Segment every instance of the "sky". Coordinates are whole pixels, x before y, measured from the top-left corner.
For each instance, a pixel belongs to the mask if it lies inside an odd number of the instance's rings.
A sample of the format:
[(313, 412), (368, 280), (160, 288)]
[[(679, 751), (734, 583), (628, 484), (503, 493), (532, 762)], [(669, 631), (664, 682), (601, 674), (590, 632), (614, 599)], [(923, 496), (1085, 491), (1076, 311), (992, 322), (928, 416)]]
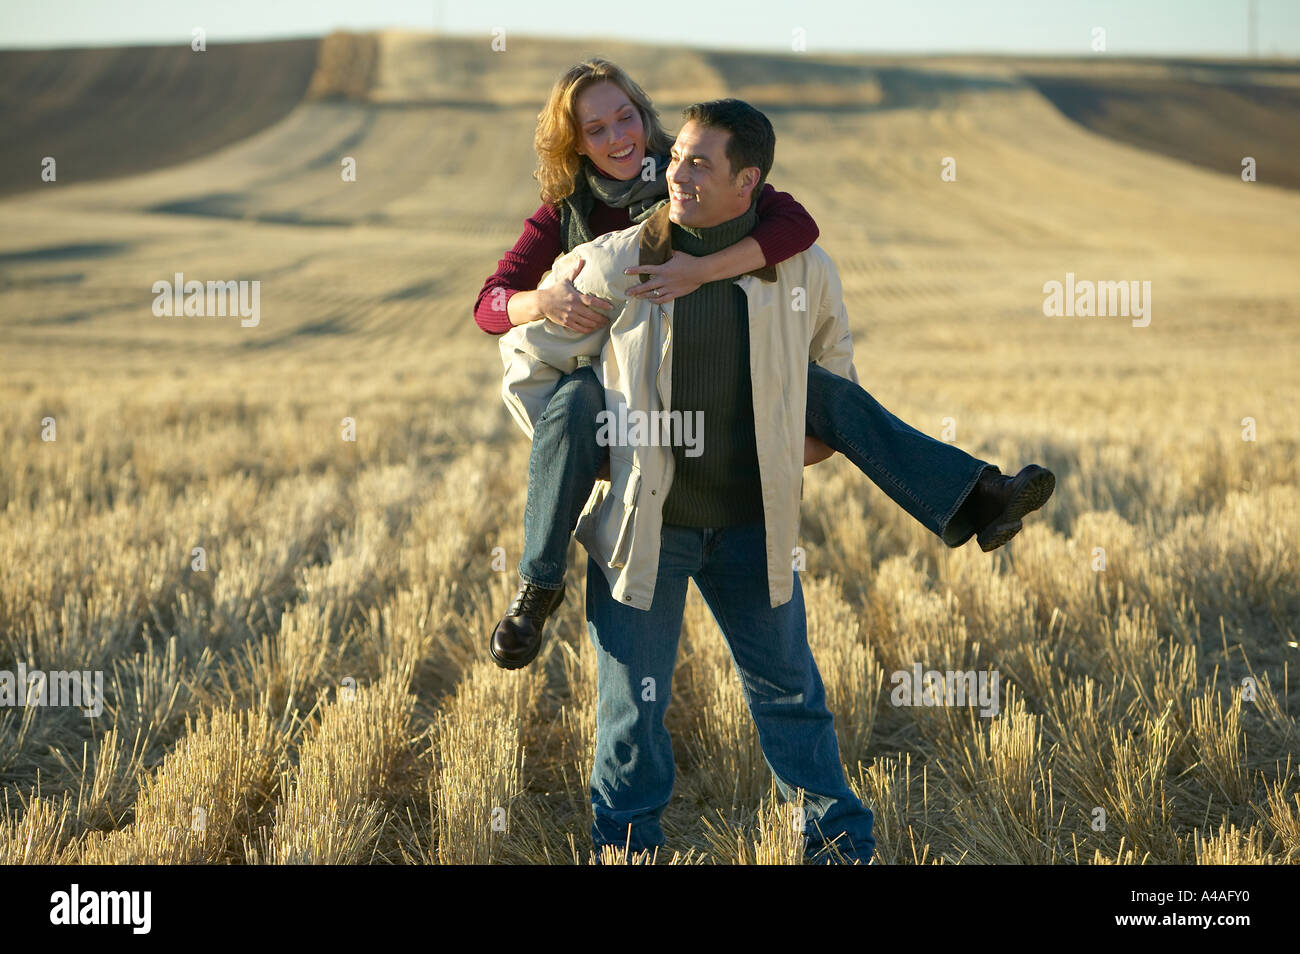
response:
[[(714, 48), (790, 50), (796, 27), (801, 30), (807, 52), (1091, 54), (1094, 27), (1105, 29), (1106, 51), (1116, 55), (1248, 55), (1248, 0), (815, 0), (662, 0), (656, 4), (613, 0), (215, 0), (0, 0), (0, 48), (189, 43), (193, 27), (203, 27), (210, 42), (322, 35), (336, 29), (402, 28), (490, 38), (495, 27), (517, 36), (594, 37)], [(1259, 55), (1300, 57), (1300, 0), (1255, 0)]]

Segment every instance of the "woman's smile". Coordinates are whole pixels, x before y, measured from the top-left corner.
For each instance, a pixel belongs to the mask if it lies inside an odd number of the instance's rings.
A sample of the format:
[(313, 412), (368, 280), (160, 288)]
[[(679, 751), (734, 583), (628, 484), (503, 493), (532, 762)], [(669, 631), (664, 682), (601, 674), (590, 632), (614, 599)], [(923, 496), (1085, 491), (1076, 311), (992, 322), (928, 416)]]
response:
[(586, 89), (578, 96), (575, 104), (581, 123), (580, 129), (581, 151), (586, 153), (606, 175), (627, 181), (639, 173), (645, 154), (644, 128), (640, 112), (619, 87), (607, 81), (594, 84)]

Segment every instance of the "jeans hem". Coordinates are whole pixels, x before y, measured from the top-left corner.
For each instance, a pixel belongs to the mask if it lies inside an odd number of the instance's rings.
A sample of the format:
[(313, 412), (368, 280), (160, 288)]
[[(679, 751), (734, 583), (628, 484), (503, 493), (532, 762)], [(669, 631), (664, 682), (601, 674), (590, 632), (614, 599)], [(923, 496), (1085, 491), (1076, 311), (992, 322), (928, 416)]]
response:
[(952, 525), (953, 521), (986, 470), (995, 469), (995, 466), (979, 460), (979, 466), (964, 490), (959, 496), (948, 515), (943, 520), (940, 536), (944, 543), (951, 548), (956, 548), (964, 544), (976, 533), (976, 529), (966, 520), (955, 529)]
[(553, 583), (546, 581), (542, 581), (536, 578), (531, 577), (520, 570), (518, 574), (521, 580), (525, 583), (544, 589), (553, 590), (557, 590), (563, 587), (564, 583), (562, 577), (559, 583)]

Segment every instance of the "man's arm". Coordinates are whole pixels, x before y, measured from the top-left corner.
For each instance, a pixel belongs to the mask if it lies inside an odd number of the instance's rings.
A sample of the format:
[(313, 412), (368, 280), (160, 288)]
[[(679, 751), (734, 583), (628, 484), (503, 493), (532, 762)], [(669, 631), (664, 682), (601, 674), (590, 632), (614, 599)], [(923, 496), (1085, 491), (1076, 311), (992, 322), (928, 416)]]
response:
[(819, 439), (810, 435), (805, 435), (804, 466), (809, 466), (823, 461), (833, 455), (835, 451)]
[(809, 349), (809, 360), (829, 371), (857, 383), (859, 379), (853, 360), (853, 342), (849, 328), (847, 311), (843, 302), (841, 282), (833, 261), (821, 250), (815, 274), (820, 275), (821, 281), (816, 293), (817, 304)]
[[(833, 262), (823, 251), (818, 259), (821, 265), (817, 270), (822, 279), (817, 293), (817, 305), (809, 350), (809, 360), (831, 372), (859, 383), (853, 360), (853, 344), (848, 325), (847, 311), (843, 303), (841, 282)], [(816, 464), (832, 456), (835, 452), (818, 438), (805, 435), (804, 466)]]
[[(585, 334), (570, 330), (545, 319), (515, 326), (500, 338), (500, 349), (504, 367), (502, 397), (520, 427), (531, 439), (534, 427), (550, 400), (560, 377), (575, 371), (578, 357), (599, 358), (608, 337), (610, 325), (627, 300), (620, 295), (615, 301), (616, 313), (609, 324)], [(546, 287), (561, 275), (567, 275), (579, 258), (590, 259), (591, 244), (587, 243), (558, 258), (539, 288)], [(572, 281), (583, 294), (601, 295), (609, 292), (597, 270), (588, 266)]]

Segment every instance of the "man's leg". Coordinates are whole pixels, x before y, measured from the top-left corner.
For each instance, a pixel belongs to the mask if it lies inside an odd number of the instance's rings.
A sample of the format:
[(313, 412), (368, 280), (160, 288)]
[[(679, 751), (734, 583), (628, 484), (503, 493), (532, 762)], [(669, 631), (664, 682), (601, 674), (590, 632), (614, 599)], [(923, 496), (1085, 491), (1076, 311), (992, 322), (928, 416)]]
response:
[(608, 455), (608, 448), (597, 444), (597, 413), (604, 409), (604, 391), (591, 366), (582, 366), (561, 379), (544, 412), (536, 424), (530, 452), (523, 553), (517, 570), (522, 580), (547, 589), (559, 589), (565, 576), (568, 542), (596, 479), (596, 475)]
[(858, 384), (813, 364), (809, 365), (806, 431), (846, 457), (911, 516), (953, 548), (966, 542), (978, 530), (962, 506), (989, 464), (952, 445), (923, 434), (889, 412)]
[(796, 786), (805, 789), (805, 834), (809, 837), (805, 854), (808, 858), (832, 841), (848, 860), (869, 861), (874, 851), (873, 814), (854, 794), (844, 775), (832, 715), (826, 707), (824, 686), (807, 640), (805, 611), (799, 578), (796, 572), (792, 599), (777, 608), (770, 607), (764, 526), (760, 523), (705, 531), (704, 568), (693, 577), (725, 637), (738, 672), (767, 763), (785, 800), (794, 798)]
[(675, 776), (672, 741), (663, 721), (670, 699), (689, 574), (699, 564), (701, 531), (665, 526), (662, 533), (660, 561), (653, 602), (648, 612), (629, 607), (614, 599), (601, 569), (589, 556), (587, 578), (587, 615), (589, 636), (595, 648), (598, 662), (598, 695), (595, 754), (589, 788), (594, 816), (590, 834), (597, 856), (604, 844), (627, 845), (632, 852), (652, 849), (665, 843), (660, 818), (671, 797)]

